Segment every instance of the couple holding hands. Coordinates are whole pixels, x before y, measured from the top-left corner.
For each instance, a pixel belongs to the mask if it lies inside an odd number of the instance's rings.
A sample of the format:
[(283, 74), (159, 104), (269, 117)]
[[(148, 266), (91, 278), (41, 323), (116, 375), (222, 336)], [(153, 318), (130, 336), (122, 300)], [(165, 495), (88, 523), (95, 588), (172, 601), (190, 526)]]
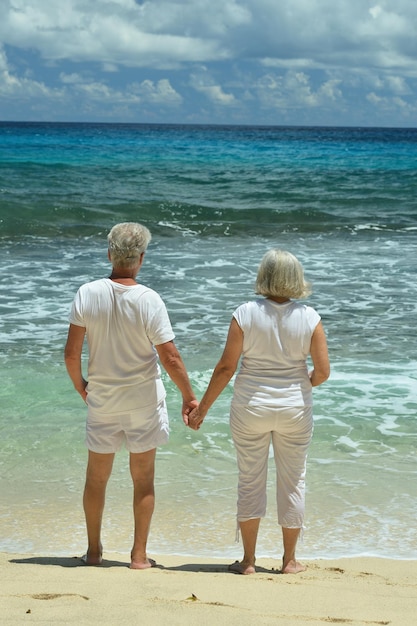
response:
[[(266, 487), (269, 451), (272, 442), (276, 469), (276, 489), (278, 522), (282, 529), (283, 549), (282, 573), (298, 573), (306, 568), (295, 558), (296, 545), (304, 520), (306, 458), (313, 431), (312, 388), (324, 382), (330, 373), (326, 336), (318, 313), (312, 307), (295, 301), (311, 293), (300, 263), (290, 252), (269, 249), (260, 263), (254, 291), (261, 297), (241, 305), (233, 313), (224, 350), (200, 403), (196, 399), (180, 354), (174, 343), (174, 335), (164, 302), (156, 292), (136, 281), (151, 235), (144, 225), (128, 222), (115, 225), (108, 235), (108, 255), (112, 268), (111, 276), (81, 285), (73, 301), (65, 353), (66, 368), (75, 388), (88, 405), (86, 443), (89, 453), (83, 501), (89, 547), (82, 559), (86, 565), (99, 565), (102, 560), (101, 528), (107, 482), (111, 473), (115, 453), (124, 442), (129, 452), (130, 470), (133, 483), (134, 535), (130, 568), (146, 569), (156, 564), (147, 556), (146, 547), (154, 506), (154, 469), (156, 449), (168, 441), (169, 425), (159, 362), (183, 395), (182, 414), (184, 423), (196, 431), (200, 428), (210, 408), (240, 366), (235, 381), (230, 413), (230, 425), (236, 452), (239, 473), (237, 515), (244, 551), (243, 559), (230, 565), (230, 571), (240, 574), (255, 574), (255, 551), (260, 520), (266, 514)], [(82, 373), (81, 356), (85, 337), (88, 345), (88, 384)], [(308, 372), (307, 357), (312, 359), (313, 368)]]

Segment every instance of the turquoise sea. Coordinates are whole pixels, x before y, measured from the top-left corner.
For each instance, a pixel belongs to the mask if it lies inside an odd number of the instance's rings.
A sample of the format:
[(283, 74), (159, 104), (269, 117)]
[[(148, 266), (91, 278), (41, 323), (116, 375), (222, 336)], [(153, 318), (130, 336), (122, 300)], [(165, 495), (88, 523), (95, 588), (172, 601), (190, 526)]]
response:
[[(169, 311), (179, 346), (198, 396), (202, 394), (221, 351), (234, 307), (254, 297), (253, 286), (258, 263), (268, 247), (282, 247), (298, 255), (315, 289), (308, 302), (320, 312), (328, 337), (332, 367), (331, 379), (315, 392), (315, 432), (308, 463), (306, 531), (298, 552), (303, 559), (361, 555), (417, 559), (417, 346), (417, 129), (238, 127), (203, 126), (0, 123), (0, 551), (70, 556), (83, 553), (86, 545), (81, 499), (86, 459), (84, 440), (85, 407), (68, 379), (63, 361), (70, 303), (80, 283), (107, 275), (106, 233), (118, 221), (142, 221), (154, 234), (139, 279), (162, 294)], [(175, 387), (166, 380), (172, 432), (169, 444), (157, 451), (157, 504), (150, 535), (149, 554), (189, 554), (239, 558), (241, 548), (234, 543), (237, 471), (227, 418), (233, 387), (227, 388), (213, 407), (200, 432), (184, 428), (180, 414), (180, 397)], [(126, 451), (119, 452), (109, 486), (104, 525), (105, 552), (130, 552), (132, 528), (131, 493)], [(281, 557), (281, 544), (275, 516), (273, 462), (271, 457), (268, 514), (260, 529), (258, 556)]]

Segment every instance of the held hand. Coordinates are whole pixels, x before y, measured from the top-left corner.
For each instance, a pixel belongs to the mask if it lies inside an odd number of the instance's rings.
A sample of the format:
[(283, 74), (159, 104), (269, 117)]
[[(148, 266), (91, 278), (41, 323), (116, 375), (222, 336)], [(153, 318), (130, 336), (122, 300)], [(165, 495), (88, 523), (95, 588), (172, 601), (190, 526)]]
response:
[(196, 399), (189, 401), (183, 400), (182, 410), (182, 414), (183, 420), (185, 425), (189, 426), (189, 416), (193, 410), (195, 410), (198, 406), (198, 401)]
[(192, 411), (188, 417), (188, 426), (194, 430), (198, 430), (202, 424), (204, 417), (201, 413), (198, 407)]

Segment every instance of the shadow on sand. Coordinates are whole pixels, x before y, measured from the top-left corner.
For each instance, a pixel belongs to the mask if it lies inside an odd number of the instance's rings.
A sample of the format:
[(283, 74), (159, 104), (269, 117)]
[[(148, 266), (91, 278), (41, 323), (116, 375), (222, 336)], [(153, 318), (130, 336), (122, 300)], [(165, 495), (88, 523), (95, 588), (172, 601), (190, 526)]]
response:
[[(58, 557), (32, 556), (30, 557), (10, 559), (9, 563), (24, 564), (30, 564), (56, 566), (67, 568), (82, 567), (92, 567), (85, 564), (80, 557)], [(235, 574), (235, 572), (230, 572), (227, 565), (220, 564), (192, 563), (186, 563), (181, 565), (166, 567), (158, 562), (152, 570), (156, 568), (160, 570), (202, 573), (230, 573)], [(117, 560), (103, 559), (102, 563), (96, 567), (104, 568), (121, 567), (129, 567), (129, 562), (125, 562)], [(271, 569), (272, 570), (256, 566), (256, 573), (281, 574), (281, 570)]]

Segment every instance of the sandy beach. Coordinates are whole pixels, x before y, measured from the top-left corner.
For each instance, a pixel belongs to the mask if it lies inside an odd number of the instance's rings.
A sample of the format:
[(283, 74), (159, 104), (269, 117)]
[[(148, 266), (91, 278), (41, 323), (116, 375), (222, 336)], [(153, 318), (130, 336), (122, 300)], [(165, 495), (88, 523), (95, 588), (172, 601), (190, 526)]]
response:
[(258, 572), (250, 576), (240, 576), (227, 572), (227, 563), (217, 559), (171, 556), (156, 556), (158, 567), (143, 571), (129, 570), (127, 556), (112, 555), (99, 567), (86, 567), (78, 557), (55, 557), (35, 555), (21, 555), (1, 553), (0, 558), (0, 612), (2, 624), (130, 624), (143, 623), (210, 626), (214, 624), (243, 625), (308, 626), (320, 624), (415, 626), (417, 603), (417, 562), (364, 557), (306, 562), (307, 571), (297, 575), (280, 575), (277, 561), (262, 559), (257, 564)]

